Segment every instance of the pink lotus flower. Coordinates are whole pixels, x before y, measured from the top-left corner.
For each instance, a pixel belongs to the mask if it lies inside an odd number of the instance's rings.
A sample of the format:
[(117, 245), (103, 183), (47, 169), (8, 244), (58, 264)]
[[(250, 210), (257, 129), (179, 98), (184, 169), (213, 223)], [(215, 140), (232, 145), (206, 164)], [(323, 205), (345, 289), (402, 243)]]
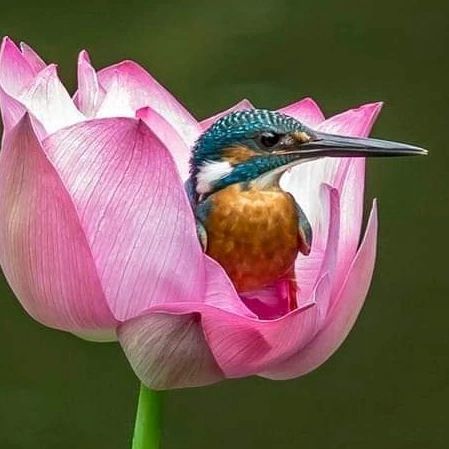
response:
[[(328, 159), (302, 164), (284, 176), (283, 186), (297, 197), (313, 226), (314, 238), (311, 255), (297, 258), (296, 273), (300, 290), (299, 308), (273, 320), (259, 318), (242, 302), (222, 267), (203, 254), (197, 238), (194, 218), (182, 184), (187, 177), (190, 152), (194, 141), (218, 116), (198, 122), (176, 99), (136, 63), (128, 61), (95, 72), (85, 51), (78, 56), (78, 91), (72, 100), (58, 78), (55, 65), (48, 65), (26, 44), (19, 49), (6, 37), (0, 51), (0, 103), (4, 129), (0, 166), (0, 261), (7, 280), (27, 312), (44, 325), (70, 332), (94, 341), (118, 338), (137, 375), (147, 385), (159, 389), (204, 385), (223, 379), (254, 375), (275, 379), (287, 379), (302, 375), (322, 364), (341, 344), (353, 325), (365, 299), (372, 276), (376, 252), (377, 216), (374, 204), (365, 234), (359, 247), (362, 218), (364, 179), (364, 159)], [(318, 130), (361, 137), (367, 136), (382, 105), (375, 102), (326, 119), (314, 101), (306, 98), (281, 110)], [(232, 109), (247, 109), (252, 105), (246, 99)]]

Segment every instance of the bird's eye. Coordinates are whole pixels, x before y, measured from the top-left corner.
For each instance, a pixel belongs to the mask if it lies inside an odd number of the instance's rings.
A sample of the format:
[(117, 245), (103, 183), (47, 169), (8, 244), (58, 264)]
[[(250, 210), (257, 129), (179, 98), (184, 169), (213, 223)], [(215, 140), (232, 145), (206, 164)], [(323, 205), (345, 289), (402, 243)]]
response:
[(268, 132), (270, 133), (263, 133), (260, 137), (260, 142), (264, 147), (269, 148), (273, 147), (274, 146), (280, 142), (281, 136), (278, 134)]

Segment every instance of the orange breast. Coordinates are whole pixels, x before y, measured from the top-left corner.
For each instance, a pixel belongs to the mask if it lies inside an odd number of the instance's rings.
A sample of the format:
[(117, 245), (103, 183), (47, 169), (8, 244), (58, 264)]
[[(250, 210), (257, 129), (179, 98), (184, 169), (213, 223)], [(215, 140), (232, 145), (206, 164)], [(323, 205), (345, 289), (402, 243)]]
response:
[(294, 263), (298, 252), (298, 222), (295, 203), (291, 195), (277, 188), (266, 190), (259, 190), (254, 188), (246, 190), (237, 185), (233, 185), (216, 193), (210, 197), (211, 205), (210, 212), (204, 225), (208, 235), (207, 253), (224, 267), (239, 292), (245, 292), (257, 289), (269, 285), (287, 274)]

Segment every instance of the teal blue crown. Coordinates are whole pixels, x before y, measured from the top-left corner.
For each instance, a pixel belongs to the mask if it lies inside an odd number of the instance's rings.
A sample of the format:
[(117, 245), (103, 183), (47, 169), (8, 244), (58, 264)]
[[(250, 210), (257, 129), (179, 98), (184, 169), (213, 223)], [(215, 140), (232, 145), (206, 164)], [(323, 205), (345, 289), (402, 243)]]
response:
[(198, 140), (194, 148), (191, 163), (193, 170), (205, 161), (215, 161), (220, 159), (222, 149), (238, 143), (251, 146), (251, 142), (248, 142), (262, 132), (270, 132), (280, 134), (284, 134), (295, 131), (304, 131), (305, 127), (299, 122), (293, 118), (279, 112), (262, 109), (249, 110), (233, 112), (221, 118), (204, 133)]

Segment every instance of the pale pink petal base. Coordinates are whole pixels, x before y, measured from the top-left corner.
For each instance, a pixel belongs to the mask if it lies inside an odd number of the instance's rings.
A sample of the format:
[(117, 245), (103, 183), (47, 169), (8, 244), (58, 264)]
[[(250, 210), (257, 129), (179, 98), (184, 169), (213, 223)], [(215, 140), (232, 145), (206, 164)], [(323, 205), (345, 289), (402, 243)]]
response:
[(116, 342), (118, 338), (116, 328), (106, 329), (98, 329), (82, 330), (75, 332), (71, 331), (72, 334), (82, 339), (90, 342), (101, 343)]
[(119, 329), (119, 336), (122, 346), (130, 361), (131, 365), (139, 378), (144, 384), (153, 389), (158, 390), (202, 386), (215, 383), (225, 378), (213, 357), (207, 344), (201, 326), (201, 316), (196, 313), (178, 315), (159, 313), (152, 313), (126, 322)]

